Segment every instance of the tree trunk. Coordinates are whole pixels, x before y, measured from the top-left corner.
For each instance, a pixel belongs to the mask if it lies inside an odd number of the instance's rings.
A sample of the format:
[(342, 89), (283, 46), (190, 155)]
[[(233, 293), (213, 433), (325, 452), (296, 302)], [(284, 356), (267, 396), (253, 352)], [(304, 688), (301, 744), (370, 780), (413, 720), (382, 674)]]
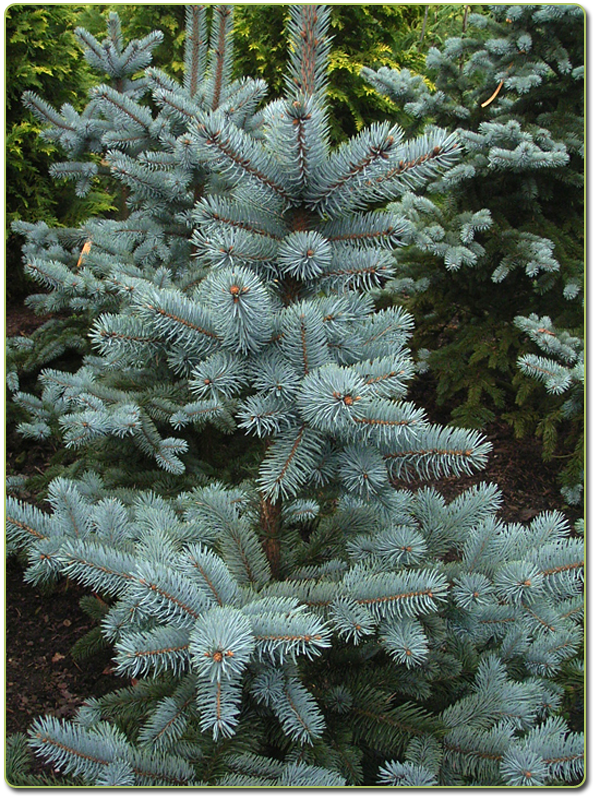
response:
[(261, 494), (260, 505), (260, 524), (264, 534), (262, 540), (263, 549), (270, 565), (272, 577), (278, 580), (280, 573), (280, 550), (281, 544), (280, 540), (281, 518), (281, 501), (279, 500), (272, 504), (265, 496)]

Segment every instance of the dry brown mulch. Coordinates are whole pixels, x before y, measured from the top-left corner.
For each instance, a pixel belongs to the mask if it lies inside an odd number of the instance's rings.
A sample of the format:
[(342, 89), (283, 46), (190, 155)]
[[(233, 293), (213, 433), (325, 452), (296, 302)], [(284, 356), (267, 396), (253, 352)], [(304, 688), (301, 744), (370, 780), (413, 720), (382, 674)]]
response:
[(38, 716), (48, 714), (61, 718), (70, 718), (86, 698), (101, 695), (127, 683), (114, 675), (110, 649), (79, 663), (70, 654), (71, 647), (86, 633), (97, 625), (79, 608), (78, 600), (90, 592), (64, 580), (47, 594), (24, 582), (22, 569), (12, 558), (7, 562), (5, 575), (6, 609), (6, 662), (5, 666), (6, 704), (6, 734), (24, 732)]

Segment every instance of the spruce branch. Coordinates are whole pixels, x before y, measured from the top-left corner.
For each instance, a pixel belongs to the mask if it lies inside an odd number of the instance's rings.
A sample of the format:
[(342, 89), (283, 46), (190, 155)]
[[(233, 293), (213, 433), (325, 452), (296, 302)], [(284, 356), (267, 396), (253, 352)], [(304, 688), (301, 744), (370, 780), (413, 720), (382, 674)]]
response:
[(131, 582), (135, 581), (133, 573), (136, 567), (136, 559), (131, 555), (102, 544), (95, 544), (73, 541), (68, 544), (64, 544), (61, 550), (61, 557), (65, 560), (64, 569), (67, 574), (79, 580), (94, 591), (116, 596), (123, 593)]
[(210, 230), (210, 226), (240, 229), (256, 235), (274, 240), (278, 242), (286, 235), (286, 229), (281, 217), (264, 213), (259, 210), (245, 207), (235, 201), (217, 196), (203, 197), (194, 210), (194, 217), (198, 223)]
[(184, 86), (188, 91), (191, 98), (195, 97), (199, 89), (199, 85), (206, 70), (207, 48), (208, 48), (206, 18), (206, 7), (197, 5), (188, 5), (186, 9), (186, 32), (184, 61), (186, 66), (184, 81)]
[(118, 666), (116, 672), (128, 674), (132, 677), (143, 676), (150, 674), (156, 675), (162, 672), (172, 672), (176, 675), (185, 673), (189, 668), (191, 662), (189, 633), (189, 629), (183, 629), (177, 626), (163, 626), (154, 628), (146, 632), (123, 634), (117, 641), (115, 647)]
[(424, 477), (435, 477), (460, 473), (472, 474), (472, 470), (481, 468), (486, 462), (492, 446), (477, 432), (466, 432), (459, 429), (443, 428), (436, 426), (428, 426), (418, 430), (412, 442), (407, 442), (406, 449), (402, 448), (395, 452), (386, 452), (384, 456), (391, 474), (401, 477), (414, 473)]
[(141, 319), (154, 326), (155, 331), (172, 343), (188, 349), (193, 343), (198, 349), (198, 354), (207, 356), (211, 353), (219, 339), (219, 335), (213, 330), (213, 323), (208, 313), (181, 293), (171, 289), (158, 290), (150, 287), (146, 290), (142, 289), (135, 301), (138, 306)]
[(128, 748), (124, 736), (108, 726), (87, 741), (83, 747), (78, 744), (75, 727), (69, 723), (63, 723), (51, 717), (33, 724), (30, 734), (30, 743), (33, 749), (40, 754), (50, 756), (58, 768), (62, 768), (93, 781), (98, 775), (101, 769), (111, 762), (115, 751), (125, 759)]
[(34, 506), (25, 505), (17, 499), (9, 496), (6, 501), (6, 529), (9, 552), (25, 547), (32, 541), (48, 539), (49, 535), (48, 527), (51, 523), (49, 516)]
[(290, 21), (288, 27), (291, 54), (288, 75), (286, 79), (288, 95), (294, 97), (299, 92), (309, 95), (316, 95), (321, 99), (325, 94), (328, 65), (327, 61), (331, 40), (327, 35), (329, 24), (330, 11), (327, 6), (317, 5), (300, 5), (291, 7)]
[(148, 111), (138, 104), (130, 100), (127, 96), (107, 85), (100, 85), (93, 90), (92, 98), (96, 100), (101, 106), (108, 107), (124, 120), (125, 125), (133, 125), (141, 129), (145, 132), (148, 132), (152, 124), (152, 117), (149, 111)]
[(278, 436), (268, 450), (266, 456), (261, 465), (258, 483), (260, 488), (269, 500), (276, 500), (280, 497), (286, 498), (295, 495), (300, 488), (304, 484), (319, 461), (322, 451), (321, 438), (318, 433), (309, 429), (306, 425), (302, 425)]
[(183, 680), (174, 695), (158, 702), (155, 710), (140, 731), (139, 742), (142, 746), (150, 747), (152, 751), (156, 753), (181, 739), (188, 725), (195, 698), (195, 682), (191, 680)]
[(278, 170), (274, 161), (249, 135), (237, 128), (220, 113), (216, 112), (207, 116), (193, 128), (193, 136), (200, 156), (214, 160), (215, 166), (222, 171), (227, 178), (233, 181), (248, 178), (257, 182), (268, 191), (273, 193), (287, 204), (292, 203), (294, 198), (289, 188), (281, 183)]
[(211, 106), (213, 111), (220, 107), (222, 95), (228, 84), (231, 68), (231, 50), (226, 46), (227, 40), (231, 35), (233, 22), (233, 6), (222, 5), (215, 7), (215, 20), (211, 32), (210, 53), (211, 95), (212, 93)]

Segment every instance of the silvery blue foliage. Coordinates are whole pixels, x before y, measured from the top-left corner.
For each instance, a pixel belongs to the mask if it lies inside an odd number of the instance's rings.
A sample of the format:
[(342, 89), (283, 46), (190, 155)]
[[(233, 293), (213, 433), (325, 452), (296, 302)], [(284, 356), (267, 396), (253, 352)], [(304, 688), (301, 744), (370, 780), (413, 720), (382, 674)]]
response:
[[(540, 515), (528, 526), (504, 524), (498, 517), (499, 491), (483, 482), (448, 503), (436, 490), (401, 488), (405, 480), (469, 474), (485, 465), (490, 446), (479, 433), (433, 425), (406, 395), (414, 368), (407, 345), (413, 322), (399, 306), (377, 311), (369, 290), (383, 284), (394, 271), (389, 250), (403, 241), (407, 223), (395, 210), (377, 207), (445, 173), (460, 157), (454, 138), (437, 128), (408, 143), (397, 125), (374, 125), (332, 153), (329, 146), (326, 96), (329, 10), (311, 5), (292, 7), (288, 33), (292, 52), (284, 97), (258, 112), (263, 86), (243, 80), (231, 83), (232, 6), (215, 6), (209, 37), (202, 7), (188, 9), (187, 73), (182, 86), (150, 68), (138, 88), (152, 87), (159, 116), (137, 109), (138, 83), (124, 98), (102, 88), (94, 96), (113, 146), (131, 133), (136, 147), (106, 152), (110, 170), (128, 189), (129, 217), (118, 223), (90, 222), (95, 234), (83, 262), (102, 289), (102, 300), (89, 297), (70, 258), (40, 265), (58, 298), (72, 295), (100, 312), (90, 330), (93, 352), (75, 374), (47, 368), (41, 376), (42, 396), (21, 395), (35, 425), (59, 428), (67, 445), (81, 456), (72, 478), (56, 478), (48, 488), (49, 512), (10, 497), (7, 506), (9, 552), (25, 551), (29, 564), (24, 578), (34, 584), (66, 575), (104, 598), (101, 633), (113, 648), (117, 674), (133, 679), (130, 686), (88, 701), (71, 721), (41, 718), (29, 729), (32, 750), (63, 771), (95, 786), (361, 786), (377, 780), (396, 785), (528, 784), (518, 765), (536, 765), (531, 774), (537, 784), (581, 774), (582, 737), (552, 723), (562, 699), (556, 673), (580, 646), (582, 544), (559, 514)], [(260, 461), (246, 482), (230, 487), (202, 471), (190, 452), (209, 425), (253, 437), (261, 446)], [(131, 455), (129, 483), (102, 458), (102, 448), (113, 442)], [(172, 481), (146, 490), (135, 484), (158, 467)], [(466, 243), (486, 216), (462, 222)], [(85, 36), (96, 62), (104, 51)], [(111, 17), (116, 50), (127, 61)], [(43, 232), (41, 249), (55, 239)]]
[[(566, 362), (549, 356), (547, 335), (540, 355), (530, 353), (524, 337), (519, 340), (511, 323), (513, 319), (551, 318), (556, 342), (562, 337), (583, 339), (583, 317), (578, 302), (584, 278), (584, 87), (582, 83), (585, 36), (583, 8), (568, 4), (561, 6), (490, 6), (483, 15), (465, 12), (462, 36), (448, 38), (442, 47), (432, 47), (427, 55), (428, 81), (405, 70), (365, 69), (363, 74), (375, 88), (402, 106), (404, 111), (423, 124), (433, 119), (454, 131), (464, 151), (461, 160), (422, 190), (406, 194), (394, 208), (406, 218), (405, 248), (397, 251), (398, 275), (383, 291), (388, 295), (411, 298), (412, 308), (427, 313), (422, 343), (430, 347), (429, 368), (438, 381), (439, 401), (460, 401), (452, 416), (463, 425), (482, 426), (500, 413), (513, 425), (518, 436), (535, 431), (544, 440), (544, 457), (550, 457), (559, 439), (569, 441), (561, 457), (570, 459), (560, 475), (570, 503), (582, 501), (583, 425), (578, 388), (565, 407), (571, 423), (557, 427), (561, 408), (549, 398), (541, 405), (531, 384), (519, 372), (544, 383), (550, 395), (562, 393), (583, 374), (583, 358)], [(434, 350), (433, 341), (445, 342)]]

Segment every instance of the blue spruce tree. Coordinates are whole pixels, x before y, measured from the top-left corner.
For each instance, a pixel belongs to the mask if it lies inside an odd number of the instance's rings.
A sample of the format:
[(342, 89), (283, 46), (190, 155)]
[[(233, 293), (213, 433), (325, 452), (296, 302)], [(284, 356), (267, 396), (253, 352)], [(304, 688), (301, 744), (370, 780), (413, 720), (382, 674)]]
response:
[[(530, 319), (529, 330), (553, 339), (555, 329), (572, 341), (583, 338), (584, 222), (584, 12), (578, 5), (489, 6), (484, 14), (466, 13), (463, 36), (449, 38), (442, 49), (431, 48), (427, 57), (428, 76), (435, 87), (405, 70), (364, 70), (367, 80), (401, 105), (404, 115), (422, 122), (432, 118), (456, 134), (463, 148), (463, 160), (429, 186), (429, 194), (412, 192), (404, 195), (397, 211), (408, 219), (407, 248), (398, 254), (399, 272), (387, 291), (411, 294), (410, 308), (423, 320), (418, 345), (432, 350), (428, 362), (438, 382), (438, 399), (454, 402), (453, 420), (462, 425), (482, 427), (501, 413), (519, 436), (534, 430), (543, 440), (545, 457), (551, 457), (560, 438), (567, 442), (562, 457), (571, 456), (562, 477), (569, 501), (581, 497), (583, 458), (583, 416), (570, 401), (566, 418), (560, 406), (535, 386), (538, 378), (549, 373), (534, 371), (530, 341), (518, 333), (524, 318)], [(582, 341), (559, 370), (581, 367)], [(516, 363), (528, 364), (525, 380)], [(536, 323), (542, 317), (555, 321), (551, 326)]]
[[(400, 306), (377, 311), (369, 290), (384, 285), (394, 272), (393, 249), (404, 241), (407, 222), (384, 205), (460, 164), (456, 139), (434, 126), (408, 142), (397, 124), (378, 124), (331, 151), (327, 110), (328, 8), (307, 5), (291, 7), (289, 68), (283, 97), (258, 111), (264, 84), (248, 80), (231, 83), (231, 6), (215, 7), (209, 38), (202, 6), (189, 9), (184, 86), (149, 68), (143, 79), (154, 103), (102, 86), (93, 97), (108, 169), (126, 188), (124, 221), (90, 220), (80, 233), (89, 246), (84, 267), (57, 259), (47, 303), (75, 301), (93, 313), (92, 352), (78, 372), (43, 371), (43, 395), (20, 398), (32, 411), (26, 432), (44, 437), (56, 425), (79, 459), (48, 487), (49, 511), (8, 498), (9, 548), (26, 551), (31, 583), (68, 575), (105, 599), (101, 633), (114, 648), (116, 667), (133, 685), (85, 702), (73, 719), (39, 718), (29, 731), (29, 746), (73, 783), (97, 786), (192, 786), (537, 785), (575, 783), (583, 773), (583, 741), (560, 717), (559, 669), (575, 657), (581, 644), (583, 547), (559, 513), (542, 513), (528, 527), (501, 523), (499, 490), (484, 482), (449, 503), (434, 489), (409, 490), (407, 481), (471, 472), (484, 466), (490, 447), (479, 433), (433, 425), (405, 396), (414, 369), (407, 346), (413, 321)], [(237, 432), (232, 439), (253, 442), (256, 464), (248, 479), (227, 485), (195, 457), (211, 426)], [(122, 454), (116, 469), (106, 455)], [(168, 481), (153, 480), (158, 468)]]

